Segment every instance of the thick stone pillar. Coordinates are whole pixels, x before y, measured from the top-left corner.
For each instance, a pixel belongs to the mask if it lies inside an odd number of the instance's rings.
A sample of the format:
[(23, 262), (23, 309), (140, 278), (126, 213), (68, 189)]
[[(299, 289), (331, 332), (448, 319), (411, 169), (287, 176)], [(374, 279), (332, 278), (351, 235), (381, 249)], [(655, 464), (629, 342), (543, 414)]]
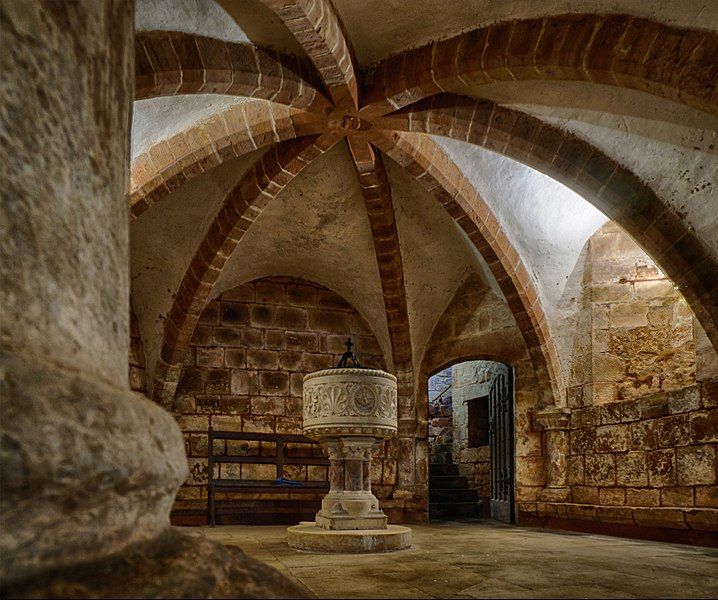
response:
[(128, 209), (125, 194), (129, 167), (128, 137), (133, 89), (133, 9), (131, 1), (21, 2), (3, 1), (0, 17), (4, 47), (1, 60), (3, 106), (0, 111), (2, 179), (0, 293), (3, 390), (1, 411), (3, 512), (0, 530), (0, 573), (7, 580), (117, 552), (130, 543), (153, 538), (168, 526), (168, 515), (175, 490), (185, 477), (186, 467), (180, 433), (171, 416), (128, 389), (127, 368), (129, 333)]
[(536, 423), (545, 430), (546, 468), (547, 485), (541, 495), (541, 499), (545, 501), (565, 501), (569, 499), (570, 490), (567, 485), (567, 460), (569, 448), (568, 432), (570, 421), (570, 409), (557, 407), (551, 407), (539, 411), (536, 415)]
[[(128, 390), (129, 303), (128, 178), (134, 55), (132, 0), (0, 1), (0, 178), (3, 184), (0, 206), (0, 395), (0, 481), (3, 505), (0, 520), (0, 574), (5, 595), (111, 597), (241, 595), (242, 586), (228, 584), (230, 555), (224, 547), (194, 540), (169, 529), (169, 513), (175, 494), (187, 471), (181, 434), (171, 415), (144, 397)], [(196, 564), (210, 563), (209, 554), (220, 567), (207, 567), (199, 579)], [(273, 574), (246, 575), (248, 579), (263, 576), (271, 584)], [(279, 593), (297, 593), (291, 584)], [(100, 562), (103, 567), (77, 567)]]

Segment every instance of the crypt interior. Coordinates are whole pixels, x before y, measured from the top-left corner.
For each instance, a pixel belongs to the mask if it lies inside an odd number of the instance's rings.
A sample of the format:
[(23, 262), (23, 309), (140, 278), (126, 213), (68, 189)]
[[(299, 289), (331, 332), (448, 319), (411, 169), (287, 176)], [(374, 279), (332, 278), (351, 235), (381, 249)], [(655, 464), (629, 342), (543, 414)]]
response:
[[(678, 0), (361, 0), (0, 0), (0, 253), (0, 593), (5, 597), (327, 597), (708, 597), (715, 597), (718, 584), (718, 2)], [(297, 550), (286, 527), (313, 521), (335, 489), (336, 447), (308, 431), (308, 374), (335, 368), (346, 352), (354, 352), (366, 373), (383, 373), (395, 389), (392, 433), (367, 442), (363, 459), (344, 456), (341, 469), (359, 468), (356, 493), (372, 494), (376, 518), (414, 536), (387, 552), (347, 553), (331, 530), (320, 553)]]

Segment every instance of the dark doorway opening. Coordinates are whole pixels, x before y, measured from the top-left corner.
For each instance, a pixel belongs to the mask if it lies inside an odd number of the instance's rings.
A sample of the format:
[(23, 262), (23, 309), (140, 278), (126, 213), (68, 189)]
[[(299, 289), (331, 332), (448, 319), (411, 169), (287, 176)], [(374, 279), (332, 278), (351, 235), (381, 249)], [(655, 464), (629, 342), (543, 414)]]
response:
[(478, 398), (475, 398), (467, 401), (468, 411), (468, 444), (470, 448), (477, 448), (489, 445), (489, 395)]
[(429, 379), (429, 441), (430, 447), (429, 520), (448, 520), (476, 517), (489, 517), (509, 523), (514, 522), (514, 493), (513, 374), (509, 366), (493, 361), (465, 361), (443, 370)]

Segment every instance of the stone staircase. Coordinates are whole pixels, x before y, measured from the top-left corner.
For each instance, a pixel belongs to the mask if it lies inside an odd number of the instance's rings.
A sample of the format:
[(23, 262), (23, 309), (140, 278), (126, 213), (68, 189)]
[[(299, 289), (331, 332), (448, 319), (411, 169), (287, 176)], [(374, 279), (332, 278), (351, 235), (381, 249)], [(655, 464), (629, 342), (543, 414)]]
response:
[(452, 462), (452, 444), (437, 444), (432, 447), (429, 468), (429, 521), (453, 520), (480, 517), (479, 497), (474, 490), (469, 488), (467, 478), (460, 476), (458, 466)]

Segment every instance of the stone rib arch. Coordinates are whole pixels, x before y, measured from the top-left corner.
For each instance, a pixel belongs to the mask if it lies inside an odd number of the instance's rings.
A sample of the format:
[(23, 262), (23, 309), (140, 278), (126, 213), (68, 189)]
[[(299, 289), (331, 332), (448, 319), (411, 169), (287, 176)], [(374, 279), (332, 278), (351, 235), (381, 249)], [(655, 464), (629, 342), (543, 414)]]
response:
[(215, 117), (202, 121), (195, 126), (157, 143), (133, 160), (131, 168), (130, 219), (136, 219), (146, 210), (195, 177), (212, 169), (222, 163), (273, 143), (279, 143), (299, 137), (321, 133), (324, 129), (321, 119), (306, 113), (268, 102), (257, 102), (232, 106)]
[(275, 51), (198, 35), (179, 32), (152, 31), (137, 33), (135, 41), (135, 100), (179, 94), (204, 93), (231, 95), (268, 100), (291, 107), (324, 114), (330, 110), (330, 103), (319, 90), (320, 83), (316, 79), (312, 66), (296, 57), (282, 55)]
[(166, 318), (159, 357), (155, 370), (152, 397), (165, 407), (171, 407), (183, 360), (198, 320), (210, 296), (214, 283), (244, 234), (272, 199), (276, 197), (304, 168), (329, 149), (341, 138), (333, 133), (320, 136), (310, 136), (289, 141), (274, 146), (264, 154), (229, 193), (188, 267), (176, 293), (173, 304)]
[[(474, 274), (470, 274), (456, 289), (453, 297), (435, 324), (421, 359), (419, 369), (419, 385), (423, 387), (424, 382), (430, 377), (458, 363), (476, 360), (487, 360), (499, 362), (515, 367), (529, 361), (528, 353), (520, 338), (512, 339), (504, 335), (496, 335), (495, 331), (483, 332), (466, 336), (449, 335), (449, 330), (453, 334), (456, 330), (463, 331), (465, 327), (448, 327), (446, 321), (458, 318), (466, 320), (486, 302), (496, 299), (494, 293)], [(463, 307), (466, 303), (471, 308), (467, 311)], [(461, 305), (461, 311), (456, 310), (457, 305)]]
[(414, 377), (413, 354), (407, 303), (403, 263), (392, 197), (391, 185), (380, 154), (376, 153), (364, 137), (347, 138), (356, 170), (371, 230), (380, 277), (392, 355), (393, 371), (397, 378), (398, 390), (398, 406), (400, 422), (415, 422), (415, 404), (413, 400)]
[(446, 94), (423, 100), (383, 119), (386, 129), (444, 136), (480, 146), (527, 165), (557, 180), (585, 198), (631, 235), (680, 289), (714, 345), (718, 348), (718, 264), (708, 245), (686, 226), (672, 208), (658, 196), (631, 171), (623, 167), (587, 142), (570, 133), (521, 112), (498, 106), (492, 102)]
[(525, 80), (568, 80), (592, 82), (640, 90), (691, 106), (707, 113), (718, 114), (718, 62), (718, 34), (712, 31), (678, 28), (627, 15), (577, 14), (501, 22), (398, 54), (384, 60), (367, 74), (362, 114), (369, 118), (382, 115), (427, 97), (447, 91), (460, 93), (469, 87), (502, 81)]
[(357, 108), (359, 92), (352, 50), (340, 19), (330, 0), (261, 0), (277, 14), (305, 51), (317, 70), (335, 105), (340, 108), (352, 110)]
[(357, 172), (359, 186), (365, 201), (365, 205), (374, 241), (375, 251), (380, 274), (395, 369), (405, 368), (412, 363), (412, 347), (410, 339), (402, 258), (392, 199), (391, 186), (381, 156), (374, 151), (364, 139), (359, 139), (348, 142)]
[(541, 306), (536, 288), (518, 253), (502, 230), (491, 210), (452, 160), (435, 142), (424, 136), (411, 139), (406, 135), (396, 134), (391, 139), (381, 134), (372, 136), (372, 143), (406, 169), (440, 202), (463, 230), (482, 256), (491, 270), (511, 309), (530, 355), (539, 382), (542, 388), (542, 402), (547, 405), (562, 401), (563, 385), (557, 351), (550, 337), (546, 317)]

